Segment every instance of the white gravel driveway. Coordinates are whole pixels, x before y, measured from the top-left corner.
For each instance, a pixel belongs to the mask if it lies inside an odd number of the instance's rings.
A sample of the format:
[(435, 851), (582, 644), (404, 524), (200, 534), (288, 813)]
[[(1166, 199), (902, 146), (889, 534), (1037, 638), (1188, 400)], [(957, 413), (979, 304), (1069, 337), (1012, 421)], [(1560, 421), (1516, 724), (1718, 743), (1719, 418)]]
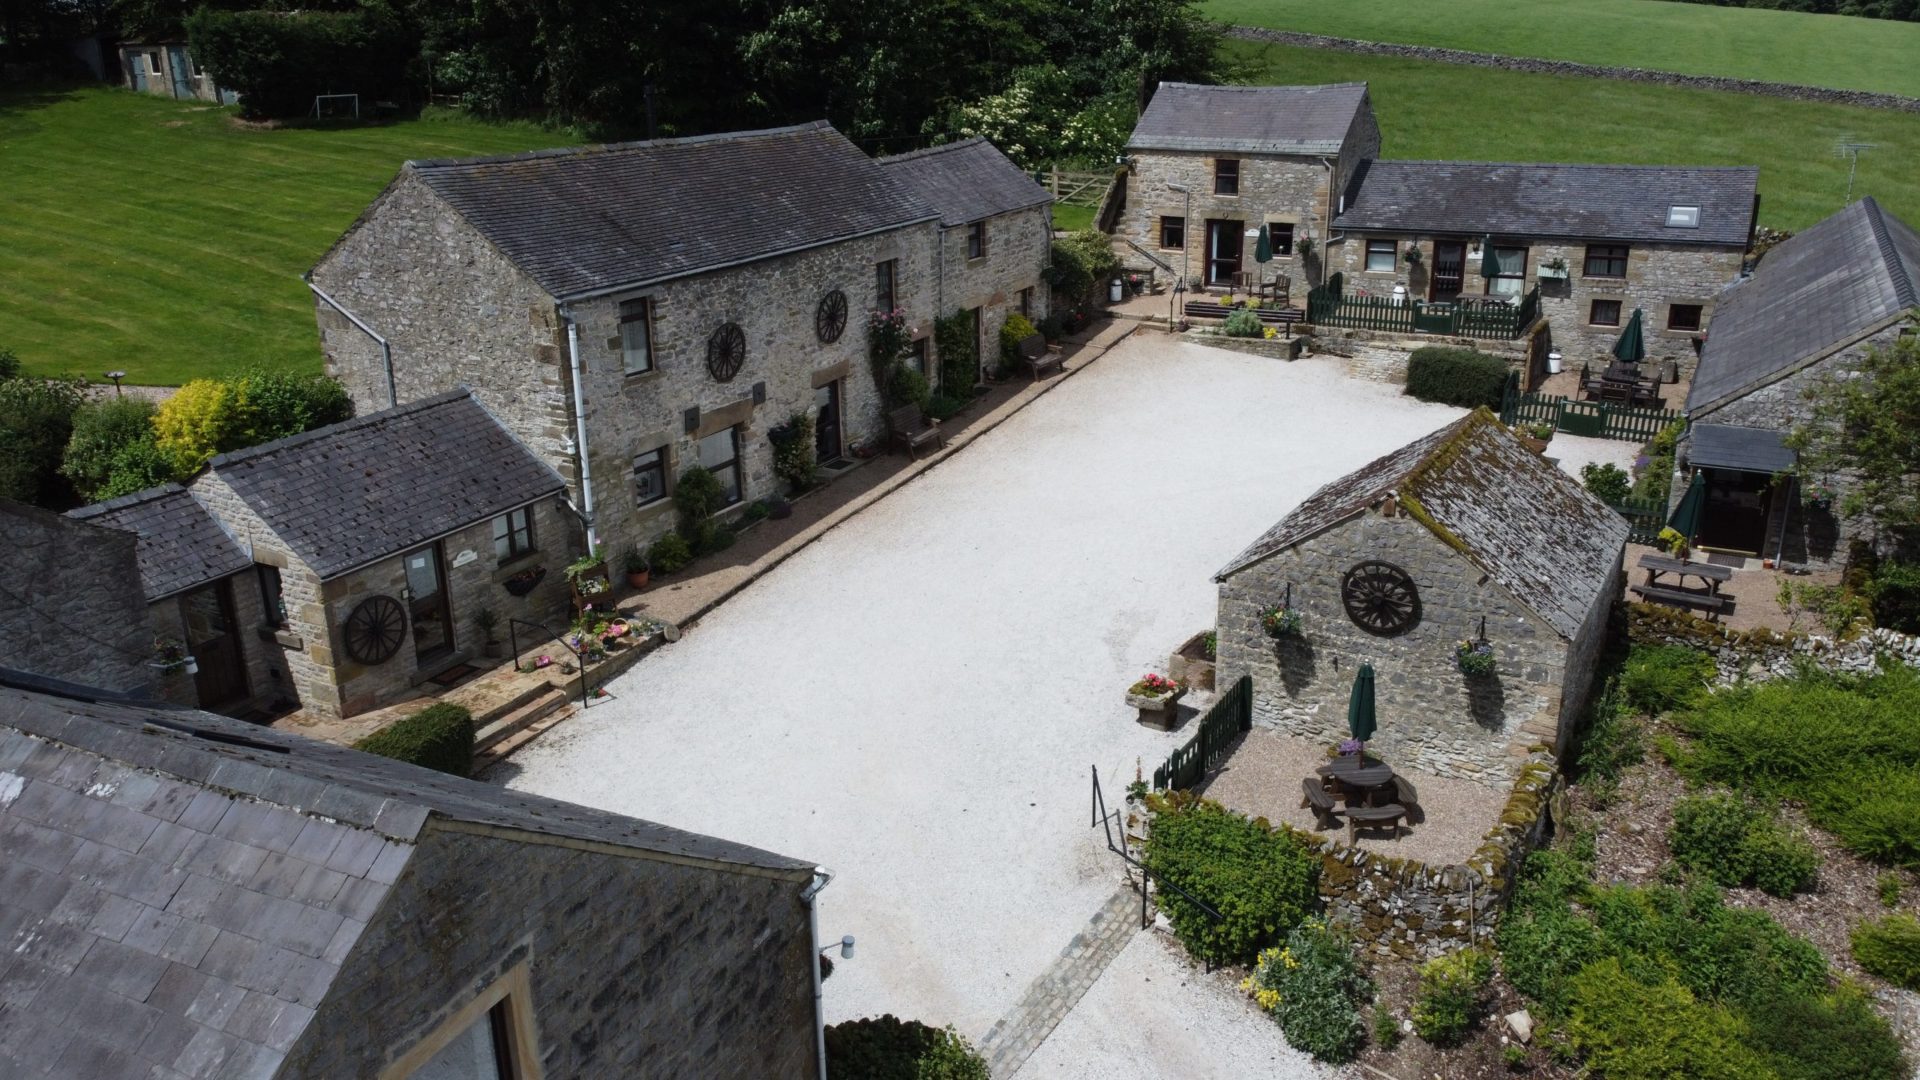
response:
[[(838, 875), (821, 897), (822, 938), (859, 937), (857, 959), (840, 963), (826, 989), (829, 1022), (888, 1011), (982, 1036), (1116, 888), (1119, 866), (1089, 822), (1089, 764), (1099, 764), (1110, 803), (1118, 802), (1139, 758), (1148, 773), (1192, 728), (1165, 735), (1137, 725), (1122, 690), (1215, 615), (1212, 573), (1317, 486), (1458, 417), (1460, 411), (1404, 399), (1396, 388), (1342, 378), (1337, 358), (1284, 363), (1140, 333), (963, 451), (804, 550), (611, 685), (617, 699), (570, 720), (517, 756), (510, 786), (721, 836), (823, 863)], [(1189, 1059), (1136, 1063), (1140, 1075), (1199, 1075)]]

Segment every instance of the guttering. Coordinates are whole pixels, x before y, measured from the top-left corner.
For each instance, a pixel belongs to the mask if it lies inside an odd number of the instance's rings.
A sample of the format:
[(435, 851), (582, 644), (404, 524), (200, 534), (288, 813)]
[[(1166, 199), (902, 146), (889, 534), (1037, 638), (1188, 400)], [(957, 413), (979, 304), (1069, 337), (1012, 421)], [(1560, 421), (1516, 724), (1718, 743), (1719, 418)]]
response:
[(357, 328), (377, 342), (381, 348), (388, 394), (388, 408), (398, 405), (394, 368), (390, 343), (366, 323), (311, 281), (311, 271), (301, 274), (302, 280), (316, 297), (347, 319)]
[(810, 951), (809, 958), (813, 988), (818, 1080), (828, 1080), (824, 1036), (823, 996), (816, 896), (832, 881), (833, 873), (825, 867), (816, 867), (812, 881), (802, 890), (801, 899), (808, 905)]
[(595, 523), (583, 379), (584, 365), (581, 357), (578, 326), (569, 307), (563, 304), (558, 311), (566, 324), (570, 365), (581, 496), (580, 516), (585, 527), (588, 555), (599, 549), (599, 543)]

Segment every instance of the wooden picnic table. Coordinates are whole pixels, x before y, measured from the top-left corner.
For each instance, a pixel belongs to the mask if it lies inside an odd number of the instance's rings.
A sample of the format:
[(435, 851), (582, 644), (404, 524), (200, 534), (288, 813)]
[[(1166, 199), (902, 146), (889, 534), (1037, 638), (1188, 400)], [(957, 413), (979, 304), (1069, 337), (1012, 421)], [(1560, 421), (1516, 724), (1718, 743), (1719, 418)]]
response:
[(1357, 755), (1343, 755), (1315, 769), (1320, 776), (1330, 778), (1349, 791), (1349, 803), (1353, 792), (1362, 792), (1370, 804), (1376, 792), (1392, 787), (1395, 775), (1391, 767), (1375, 759), (1366, 759), (1363, 763)]
[(1672, 574), (1680, 579), (1679, 584), (1684, 586), (1686, 577), (1699, 577), (1711, 595), (1717, 595), (1720, 583), (1731, 580), (1733, 573), (1731, 568), (1711, 563), (1677, 559), (1670, 557), (1647, 553), (1638, 558), (1638, 567), (1647, 571), (1646, 585), (1651, 587), (1659, 585), (1658, 579), (1661, 575)]

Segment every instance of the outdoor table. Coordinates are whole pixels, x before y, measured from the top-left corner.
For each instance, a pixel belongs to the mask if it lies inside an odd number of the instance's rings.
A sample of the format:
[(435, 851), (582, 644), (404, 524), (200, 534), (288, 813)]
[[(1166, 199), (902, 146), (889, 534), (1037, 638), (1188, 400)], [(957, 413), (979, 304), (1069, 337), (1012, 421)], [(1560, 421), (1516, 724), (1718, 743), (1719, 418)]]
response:
[(1686, 576), (1699, 577), (1708, 588), (1710, 595), (1717, 595), (1719, 584), (1731, 580), (1733, 573), (1731, 568), (1706, 562), (1686, 561), (1649, 553), (1639, 556), (1638, 566), (1647, 571), (1647, 586), (1657, 585), (1657, 578), (1663, 574), (1672, 574), (1680, 578), (1683, 586)]
[(1315, 770), (1319, 775), (1332, 778), (1351, 791), (1361, 791), (1365, 793), (1370, 803), (1373, 792), (1392, 785), (1394, 774), (1390, 766), (1373, 759), (1368, 759), (1363, 763), (1355, 756), (1342, 756)]

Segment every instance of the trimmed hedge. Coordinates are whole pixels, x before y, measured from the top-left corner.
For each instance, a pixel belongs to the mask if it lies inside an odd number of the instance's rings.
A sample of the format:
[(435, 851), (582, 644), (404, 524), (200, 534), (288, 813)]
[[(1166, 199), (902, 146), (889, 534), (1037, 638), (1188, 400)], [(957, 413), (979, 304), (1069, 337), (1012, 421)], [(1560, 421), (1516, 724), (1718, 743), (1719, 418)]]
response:
[(1509, 369), (1504, 360), (1471, 348), (1429, 346), (1416, 349), (1409, 356), (1406, 393), (1421, 400), (1467, 408), (1486, 407), (1498, 411)]
[(1172, 887), (1158, 889), (1157, 898), (1180, 940), (1193, 956), (1221, 963), (1251, 963), (1262, 948), (1286, 937), (1317, 908), (1318, 858), (1291, 836), (1213, 803), (1174, 792), (1149, 804), (1156, 810), (1146, 849), (1146, 865), (1166, 883), (1186, 890), (1221, 914), (1218, 922)]
[(354, 743), (357, 749), (462, 777), (470, 775), (475, 743), (475, 730), (470, 712), (461, 706), (443, 702), (430, 706)]
[(363, 116), (376, 101), (408, 97), (407, 71), (419, 47), (418, 37), (384, 7), (352, 12), (225, 11), (202, 7), (187, 17), (185, 24), (193, 56), (219, 84), (238, 92), (242, 113), (250, 118), (306, 116), (313, 108), (315, 95), (327, 93), (358, 93)]

